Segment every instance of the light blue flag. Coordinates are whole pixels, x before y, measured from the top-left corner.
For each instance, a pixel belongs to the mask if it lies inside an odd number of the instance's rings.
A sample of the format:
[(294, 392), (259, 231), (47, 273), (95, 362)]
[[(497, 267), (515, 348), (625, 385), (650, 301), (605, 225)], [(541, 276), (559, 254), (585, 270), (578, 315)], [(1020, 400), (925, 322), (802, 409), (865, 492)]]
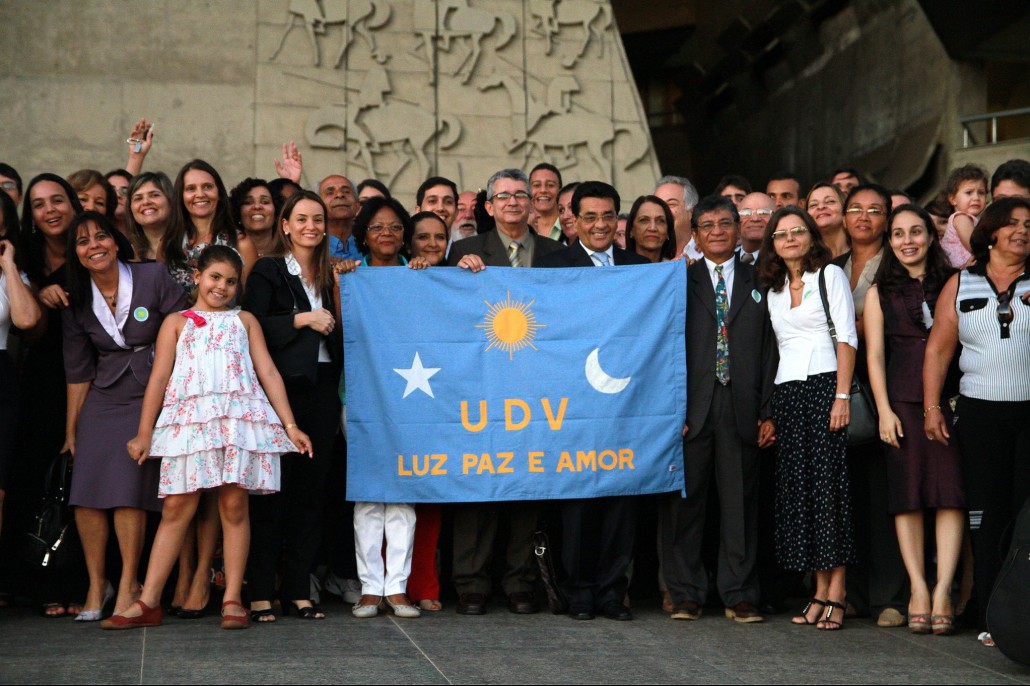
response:
[(433, 268), (419, 271), (399, 267), (361, 268), (341, 278), (346, 380), (348, 459), (347, 498), (358, 502), (464, 502), (583, 498), (668, 492), (683, 489), (681, 433), (686, 411), (685, 315), (686, 307), (685, 262), (670, 263), (589, 269), (519, 269), (491, 267), (477, 274), (458, 268)]

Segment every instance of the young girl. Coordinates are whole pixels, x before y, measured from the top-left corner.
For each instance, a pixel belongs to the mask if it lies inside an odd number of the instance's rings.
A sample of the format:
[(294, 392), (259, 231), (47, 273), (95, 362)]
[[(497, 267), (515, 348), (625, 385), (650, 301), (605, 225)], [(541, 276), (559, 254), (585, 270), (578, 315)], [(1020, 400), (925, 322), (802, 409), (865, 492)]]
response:
[(951, 171), (946, 186), (947, 200), (956, 210), (950, 216), (941, 244), (952, 267), (962, 269), (968, 264), (972, 257), (969, 240), (980, 214), (986, 206), (987, 186), (988, 181), (986, 173), (982, 168), (974, 164), (968, 164)]
[(167, 316), (159, 332), (152, 374), (146, 390), (138, 434), (127, 445), (130, 456), (141, 464), (151, 455), (162, 457), (159, 495), (166, 498), (141, 597), (131, 608), (101, 623), (104, 629), (124, 629), (162, 624), (160, 597), (204, 489), (216, 489), (222, 524), (226, 579), (221, 628), (240, 629), (248, 626), (249, 615), (239, 600), (249, 544), (248, 491), (264, 494), (279, 491), (281, 453), (312, 451), (308, 436), (298, 429), (288, 402), (283, 382), (266, 348), (260, 325), (250, 313), (227, 309), (235, 296), (242, 269), (241, 257), (227, 246), (208, 246), (199, 257), (194, 277), (199, 291), (195, 308)]

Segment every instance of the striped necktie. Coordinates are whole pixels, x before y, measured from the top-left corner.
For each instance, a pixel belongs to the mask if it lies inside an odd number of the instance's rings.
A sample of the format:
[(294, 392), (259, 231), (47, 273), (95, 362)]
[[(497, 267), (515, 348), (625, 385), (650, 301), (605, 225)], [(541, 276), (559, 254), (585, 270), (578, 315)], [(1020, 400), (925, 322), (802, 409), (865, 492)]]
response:
[(715, 292), (715, 297), (717, 325), (716, 370), (717, 380), (723, 385), (727, 385), (730, 379), (729, 366), (728, 331), (726, 322), (728, 314), (728, 302), (726, 285), (723, 274), (723, 265), (719, 265), (714, 268), (718, 278)]
[(512, 267), (522, 267), (522, 261), (519, 254), (521, 246), (519, 242), (512, 240), (508, 249), (508, 258)]
[(605, 267), (610, 266), (610, 261), (608, 256), (606, 252), (595, 252), (593, 255), (595, 259), (599, 262), (599, 266)]

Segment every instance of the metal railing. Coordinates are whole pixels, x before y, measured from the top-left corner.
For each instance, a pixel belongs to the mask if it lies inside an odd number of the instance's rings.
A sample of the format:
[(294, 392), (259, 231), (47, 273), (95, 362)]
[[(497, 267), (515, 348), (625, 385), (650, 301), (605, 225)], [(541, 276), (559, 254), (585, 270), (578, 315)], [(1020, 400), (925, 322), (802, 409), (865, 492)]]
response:
[(959, 120), (963, 128), (963, 148), (980, 145), (977, 141), (971, 125), (981, 122), (990, 122), (990, 133), (989, 140), (982, 144), (998, 144), (998, 119), (1023, 116), (1030, 116), (1030, 108), (1015, 109), (961, 117)]

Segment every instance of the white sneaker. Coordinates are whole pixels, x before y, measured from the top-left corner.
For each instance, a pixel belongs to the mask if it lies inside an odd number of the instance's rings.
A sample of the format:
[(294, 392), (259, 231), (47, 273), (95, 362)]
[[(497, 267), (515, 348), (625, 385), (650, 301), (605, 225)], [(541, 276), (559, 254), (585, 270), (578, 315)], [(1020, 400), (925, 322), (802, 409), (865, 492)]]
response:
[(361, 586), (360, 582), (354, 579), (344, 579), (334, 574), (330, 574), (325, 578), (324, 588), (327, 592), (342, 598), (345, 603), (353, 605), (359, 601), (361, 596)]

